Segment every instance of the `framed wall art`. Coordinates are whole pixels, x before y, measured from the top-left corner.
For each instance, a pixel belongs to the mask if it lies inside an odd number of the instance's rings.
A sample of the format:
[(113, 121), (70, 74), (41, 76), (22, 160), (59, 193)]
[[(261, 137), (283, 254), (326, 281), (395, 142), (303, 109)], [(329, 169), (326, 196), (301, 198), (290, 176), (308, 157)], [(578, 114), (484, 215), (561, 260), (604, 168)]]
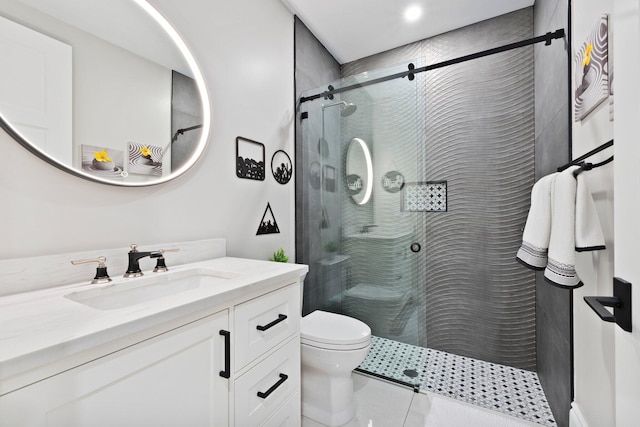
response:
[(103, 147), (81, 144), (82, 170), (93, 175), (108, 178), (119, 178), (126, 177), (127, 173), (124, 169), (124, 151), (112, 148)]
[(243, 137), (236, 137), (236, 175), (240, 178), (264, 181), (265, 177), (265, 148), (263, 144)]
[(576, 122), (582, 120), (602, 102), (609, 97), (609, 72), (608, 49), (608, 15), (603, 15), (574, 57), (575, 86), (574, 95), (574, 118)]
[(145, 175), (162, 176), (163, 170), (163, 149), (158, 146), (146, 145), (133, 142), (129, 142), (128, 147), (128, 161), (129, 173)]

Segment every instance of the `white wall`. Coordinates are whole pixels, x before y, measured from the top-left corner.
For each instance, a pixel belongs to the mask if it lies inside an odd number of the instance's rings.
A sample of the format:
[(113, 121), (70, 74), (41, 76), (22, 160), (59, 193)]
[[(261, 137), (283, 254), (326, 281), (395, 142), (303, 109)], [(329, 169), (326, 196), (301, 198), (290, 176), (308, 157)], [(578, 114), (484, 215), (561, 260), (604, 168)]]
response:
[[(604, 322), (598, 318), (583, 300), (584, 296), (599, 295), (608, 296), (612, 295), (613, 260), (614, 252), (613, 202), (613, 163), (585, 173), (589, 187), (594, 199), (605, 237), (607, 249), (604, 251), (577, 253), (577, 271), (585, 286), (574, 292), (574, 348), (575, 388), (574, 411), (580, 412), (588, 426), (614, 426), (612, 422), (615, 418), (615, 410), (614, 325)], [(608, 100), (599, 106), (581, 122), (575, 122), (573, 126), (573, 158), (578, 157), (613, 138), (613, 123), (609, 121), (610, 108)], [(603, 13), (611, 14), (612, 0), (581, 0), (572, 2), (572, 24), (573, 34), (572, 59), (599, 20)], [(613, 155), (613, 149), (609, 148), (597, 156), (591, 157), (588, 161), (595, 163)], [(576, 87), (574, 76), (572, 83), (572, 91)]]
[(614, 43), (615, 55), (615, 65), (616, 113), (614, 126), (615, 140), (615, 242), (616, 248), (615, 275), (632, 283), (633, 310), (631, 334), (615, 326), (616, 406), (616, 427), (634, 427), (640, 423), (640, 318), (638, 311), (640, 304), (640, 293), (638, 287), (640, 283), (640, 265), (638, 261), (638, 242), (640, 235), (638, 216), (640, 209), (640, 148), (638, 137), (640, 130), (640, 89), (638, 85), (638, 77), (640, 73), (640, 6), (637, 0), (614, 0), (613, 14), (615, 22), (616, 35)]
[[(167, 184), (145, 188), (120, 188), (85, 181), (62, 172), (33, 156), (4, 133), (0, 132), (0, 259), (89, 250), (95, 248), (123, 247), (123, 258), (130, 243), (149, 245), (154, 243), (218, 237), (227, 237), (229, 255), (265, 259), (280, 246), (294, 257), (294, 181), (282, 186), (271, 177), (269, 167), (265, 182), (238, 179), (235, 175), (235, 137), (239, 135), (265, 143), (268, 165), (274, 151), (282, 148), (293, 157), (293, 15), (277, 0), (237, 0), (225, 2), (213, 2), (209, 0), (154, 0), (153, 4), (171, 21), (193, 51), (203, 71), (212, 102), (212, 129), (209, 145), (200, 162), (183, 176)], [(268, 201), (272, 206), (281, 234), (255, 236)]]

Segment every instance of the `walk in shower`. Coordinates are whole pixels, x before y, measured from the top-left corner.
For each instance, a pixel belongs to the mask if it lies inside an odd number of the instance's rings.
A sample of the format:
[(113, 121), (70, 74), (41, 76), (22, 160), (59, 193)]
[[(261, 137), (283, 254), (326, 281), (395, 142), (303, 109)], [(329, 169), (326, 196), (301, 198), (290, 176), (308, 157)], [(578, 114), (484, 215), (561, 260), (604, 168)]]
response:
[(510, 400), (529, 408), (540, 406), (542, 412), (522, 417), (547, 425), (556, 425), (545, 402), (510, 399), (520, 393), (510, 389), (500, 396), (490, 394), (502, 386), (473, 379), (478, 372), (498, 371), (514, 385), (542, 392), (536, 373), (535, 275), (515, 262), (529, 205), (530, 190), (534, 180), (534, 106), (533, 47), (523, 47), (414, 74), (406, 71), (423, 70), (426, 66), (532, 37), (531, 9), (507, 15), (498, 22), (487, 22), (340, 66), (340, 78), (302, 92), (299, 105), (297, 208), (298, 261), (311, 265), (304, 289), (304, 314), (319, 309), (348, 315), (366, 322), (372, 329), (372, 349), (359, 370), (413, 387), (464, 396), (464, 400), (512, 413), (515, 409), (501, 405)]

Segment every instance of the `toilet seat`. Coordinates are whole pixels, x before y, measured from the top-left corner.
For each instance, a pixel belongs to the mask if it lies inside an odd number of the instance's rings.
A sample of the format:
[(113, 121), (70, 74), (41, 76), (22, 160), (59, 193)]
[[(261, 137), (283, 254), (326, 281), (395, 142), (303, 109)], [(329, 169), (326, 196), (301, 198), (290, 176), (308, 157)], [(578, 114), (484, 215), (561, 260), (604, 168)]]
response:
[(331, 350), (353, 350), (365, 348), (370, 345), (371, 329), (364, 323), (356, 319), (343, 315), (317, 310), (302, 318), (301, 323), (301, 343), (315, 347)]

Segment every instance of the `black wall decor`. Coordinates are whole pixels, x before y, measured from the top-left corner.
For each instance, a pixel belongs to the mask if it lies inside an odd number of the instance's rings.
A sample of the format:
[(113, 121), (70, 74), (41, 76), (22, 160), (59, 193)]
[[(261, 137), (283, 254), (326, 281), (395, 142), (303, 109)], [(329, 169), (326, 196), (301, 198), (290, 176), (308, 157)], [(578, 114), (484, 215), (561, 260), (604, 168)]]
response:
[(322, 173), (320, 163), (316, 162), (312, 162), (310, 166), (309, 179), (310, 184), (312, 188), (316, 190), (320, 189), (321, 185), (321, 177)]
[(327, 192), (336, 192), (336, 187), (337, 173), (335, 168), (331, 166), (325, 165), (324, 168), (324, 187)]
[(256, 235), (269, 234), (280, 233), (279, 228), (276, 221), (272, 210), (269, 203), (268, 203), (257, 232)]
[(401, 191), (405, 184), (405, 180), (403, 175), (399, 172), (395, 171), (389, 171), (382, 177), (381, 181), (381, 185), (384, 190), (391, 193), (395, 193)]
[(262, 143), (241, 137), (236, 137), (236, 175), (241, 178), (256, 180), (265, 180), (265, 148)]
[(292, 176), (293, 170), (292, 162), (290, 157), (286, 152), (282, 150), (277, 150), (272, 157), (271, 164), (272, 173), (276, 181), (281, 184), (287, 184), (290, 180)]
[(362, 179), (359, 175), (355, 174), (350, 174), (346, 176), (346, 181), (347, 193), (350, 195), (354, 195), (358, 194), (362, 191), (363, 187), (363, 183)]

